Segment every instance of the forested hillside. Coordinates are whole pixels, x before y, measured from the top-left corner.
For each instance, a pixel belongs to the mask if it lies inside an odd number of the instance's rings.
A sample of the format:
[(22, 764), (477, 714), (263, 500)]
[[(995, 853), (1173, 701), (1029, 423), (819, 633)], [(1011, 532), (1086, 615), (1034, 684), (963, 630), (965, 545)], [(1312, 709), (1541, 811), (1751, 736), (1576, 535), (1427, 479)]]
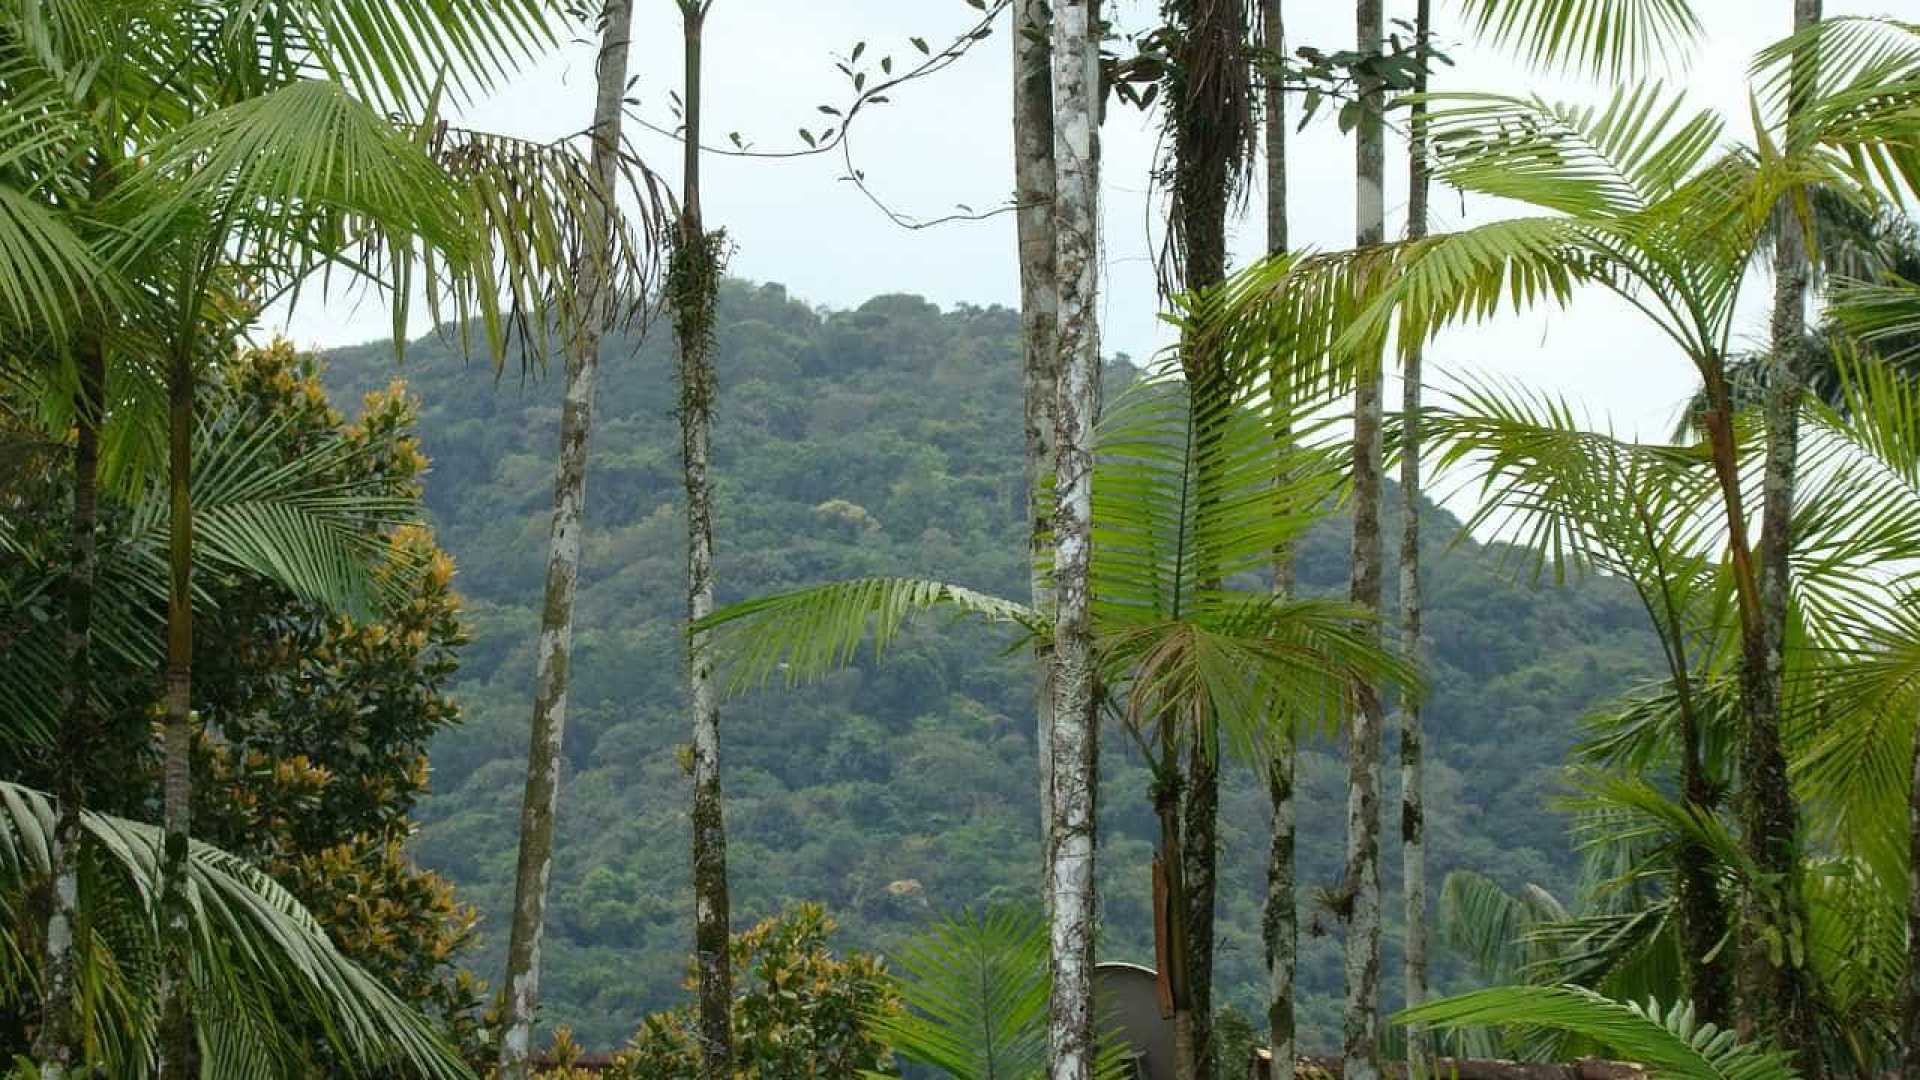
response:
[[(847, 313), (813, 310), (775, 285), (730, 284), (722, 294), (716, 437), (720, 602), (856, 574), (928, 573), (1008, 596), (1024, 596), (1017, 315), (1000, 307), (941, 310), (913, 296), (883, 296)], [(1030, 663), (993, 632), (935, 622), (918, 629), (878, 663), (799, 691), (770, 690), (728, 705), (723, 720), (730, 873), (736, 927), (798, 900), (821, 900), (845, 926), (843, 945), (882, 949), (935, 912), (995, 899), (1034, 899), (1039, 872)], [(679, 654), (684, 542), (670, 336), (663, 325), (646, 338), (607, 341), (594, 439), (553, 904), (543, 986), (546, 1021), (572, 1025), (587, 1045), (617, 1044), (645, 1013), (679, 1001), (692, 927), (685, 778), (676, 749), (687, 737)], [(1570, 892), (1579, 858), (1551, 801), (1583, 711), (1652, 674), (1656, 648), (1630, 591), (1607, 580), (1536, 586), (1514, 580), (1527, 566), (1457, 538), (1457, 521), (1430, 508), (1427, 605), (1431, 655), (1429, 832), (1435, 880), (1457, 866)], [(442, 545), (454, 554), (473, 632), (456, 689), (466, 721), (433, 748), (433, 796), (420, 806), (419, 859), (452, 878), (485, 915), (475, 970), (497, 979), (510, 900), (560, 390), (557, 377), (495, 375), (431, 339), (412, 345), (401, 373), (422, 401), (421, 431), (433, 466), (426, 492)], [(1109, 737), (1104, 750), (1100, 863), (1103, 957), (1151, 962), (1148, 874), (1154, 834), (1143, 771), (1126, 741)], [(1219, 985), (1226, 1002), (1253, 1009), (1262, 978), (1258, 929), (1269, 823), (1263, 788), (1236, 765), (1224, 800)], [(1306, 801), (1301, 830), (1303, 928), (1313, 925), (1313, 886), (1335, 879), (1342, 846), (1343, 770), (1336, 747), (1322, 744), (1301, 762)], [(1339, 947), (1333, 938), (1302, 935), (1303, 1046), (1323, 1050), (1338, 1041)], [(332, 353), (327, 381), (342, 402), (394, 378), (393, 350), (384, 344)], [(1300, 554), (1302, 587), (1330, 594), (1346, 590), (1346, 529), (1336, 518)], [(1442, 955), (1438, 985), (1460, 985), (1459, 965)], [(1133, 371), (1115, 364), (1109, 387)]]

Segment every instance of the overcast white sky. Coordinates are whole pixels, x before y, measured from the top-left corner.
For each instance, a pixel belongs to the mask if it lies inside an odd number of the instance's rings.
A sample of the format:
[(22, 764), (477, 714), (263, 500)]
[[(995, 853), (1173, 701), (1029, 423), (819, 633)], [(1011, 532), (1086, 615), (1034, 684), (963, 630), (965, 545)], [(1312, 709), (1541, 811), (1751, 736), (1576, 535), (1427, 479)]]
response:
[[(708, 224), (727, 227), (737, 244), (731, 272), (750, 279), (781, 282), (806, 302), (843, 309), (889, 291), (917, 293), (939, 303), (1018, 304), (1012, 217), (912, 232), (891, 225), (840, 176), (840, 160), (832, 155), (787, 162), (708, 157), (705, 195)], [(716, 0), (707, 30), (707, 125), (718, 137), (736, 129), (765, 149), (797, 144), (796, 127), (820, 125), (816, 104), (845, 99), (845, 83), (832, 61), (865, 38), (871, 50), (912, 57), (909, 34), (942, 41), (967, 27), (976, 13), (960, 0)], [(1665, 339), (1621, 303), (1596, 293), (1571, 308), (1459, 330), (1440, 341), (1428, 363), (1440, 373), (1512, 374), (1574, 395), (1623, 432), (1662, 432), (1692, 385), (1690, 370)], [(931, 217), (962, 203), (985, 208), (1010, 197), (1009, 39), (1004, 23), (994, 37), (947, 72), (903, 90), (856, 126), (856, 160), (876, 190), (903, 212)], [(1158, 317), (1151, 262), (1158, 231), (1146, 189), (1157, 121), (1116, 103), (1104, 134), (1104, 349), (1145, 358), (1167, 342)], [(1753, 52), (1790, 30), (1789, 0), (1697, 0), (1708, 36), (1670, 80), (1685, 83), (1698, 104), (1722, 109), (1734, 137), (1747, 134), (1746, 66)], [(464, 110), (466, 124), (520, 135), (551, 138), (586, 126), (591, 107), (592, 51), (575, 43), (525, 71), (503, 91)], [(1291, 226), (1296, 246), (1347, 247), (1353, 237), (1352, 145), (1327, 118), (1291, 141)], [(1538, 92), (1566, 100), (1601, 100), (1612, 89), (1575, 79), (1539, 77), (1494, 51), (1468, 45), (1454, 0), (1439, 0), (1435, 26), (1457, 65), (1438, 74), (1434, 88)], [(674, 0), (637, 0), (633, 66), (642, 116), (670, 124), (667, 96), (679, 80), (679, 20)], [(376, 339), (387, 332), (388, 315), (373, 302), (329, 305), (315, 297), (285, 325), (297, 343), (325, 347)], [(1346, 0), (1288, 0), (1289, 42), (1339, 49), (1353, 41), (1352, 4)], [(1498, 205), (1463, 204), (1457, 194), (1436, 189), (1433, 225), (1440, 230), (1500, 213)], [(1242, 263), (1256, 256), (1263, 241), (1262, 194), (1255, 192), (1235, 229), (1234, 250)], [(1920, 16), (1920, 0), (1827, 0), (1827, 13)], [(634, 143), (663, 173), (677, 178), (678, 150), (668, 139), (635, 132)], [(1736, 341), (1756, 341), (1765, 330), (1762, 280), (1753, 287)], [(1114, 0), (1123, 25), (1144, 24), (1157, 10), (1157, 0)], [(1404, 214), (1404, 157), (1390, 163), (1389, 216)], [(1414, 0), (1388, 0), (1388, 18), (1411, 18)]]

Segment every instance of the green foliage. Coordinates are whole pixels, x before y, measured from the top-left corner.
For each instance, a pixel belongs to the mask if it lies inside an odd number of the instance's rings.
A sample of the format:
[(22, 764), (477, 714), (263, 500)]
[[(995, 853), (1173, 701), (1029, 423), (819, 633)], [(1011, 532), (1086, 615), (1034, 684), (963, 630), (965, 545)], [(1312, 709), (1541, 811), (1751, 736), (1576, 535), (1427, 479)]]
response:
[[(466, 635), (451, 560), (416, 523), (426, 464), (414, 432), (417, 404), (398, 383), (368, 394), (352, 424), (331, 406), (320, 382), (318, 362), (282, 343), (236, 355), (206, 394), (202, 514), (224, 518), (235, 537), (250, 518), (313, 513), (342, 558), (310, 564), (322, 584), (350, 560), (346, 579), (361, 596), (361, 618), (335, 613), (324, 588), (300, 590), (298, 572), (268, 576), (228, 550), (284, 551), (279, 545), (210, 541), (199, 551), (197, 632), (220, 647), (198, 650), (195, 669), (195, 835), (283, 888), (322, 924), (342, 955), (406, 1004), (432, 1014), (461, 1042), (476, 1046), (480, 987), (457, 966), (477, 919), (442, 877), (419, 869), (405, 849), (414, 829), (409, 815), (428, 784), (426, 745), (460, 717), (448, 691)], [(96, 689), (112, 739), (102, 741), (88, 772), (94, 803), (130, 816), (153, 817), (159, 800), (158, 766), (147, 734), (158, 698), (146, 649), (96, 649)], [(157, 626), (157, 560), (165, 529), (146, 524), (152, 512), (107, 501), (102, 538), (110, 609), (100, 628)], [(21, 535), (36, 535), (27, 559), (0, 564), (0, 599), (40, 595), (33, 582), (55, 575), (68, 518), (66, 488), (49, 478), (10, 520)], [(304, 1041), (315, 1062), (333, 1061), (327, 1021), (298, 1011), (281, 1015), (283, 1054)], [(49, 763), (31, 744), (0, 744), (0, 772), (44, 784)], [(0, 628), (29, 625), (34, 606), (0, 601)]]
[[(742, 1080), (819, 1080), (866, 1075), (893, 1075), (889, 1046), (869, 1022), (884, 1023), (900, 1010), (900, 1000), (879, 959), (856, 952), (839, 958), (828, 947), (837, 926), (819, 904), (803, 904), (733, 936), (731, 946), (735, 985), (731, 1015), (736, 1076)], [(617, 1080), (692, 1080), (700, 1075), (696, 1019), (692, 1004), (673, 1011), (650, 1016), (607, 1074)]]
[[(1037, 909), (1005, 907), (983, 913), (966, 912), (938, 919), (894, 951), (890, 957), (903, 973), (895, 982), (901, 1005), (874, 1015), (870, 1021), (875, 1036), (906, 1062), (932, 1069), (949, 1080), (1038, 1080), (1045, 1075), (1049, 1046), (1050, 959), (1047, 923)], [(1130, 1080), (1134, 1073), (1123, 1040), (1103, 1036), (1093, 1071), (1097, 1080)]]
[[(984, 596), (1023, 596), (1028, 582), (1019, 442), (1019, 339), (1016, 313), (886, 295), (850, 311), (816, 311), (774, 286), (724, 285), (716, 325), (717, 586), (722, 604), (840, 579), (908, 579), (931, 572)], [(802, 688), (740, 695), (725, 708), (730, 887), (743, 926), (807, 897), (827, 903), (851, 948), (890, 955), (937, 911), (1033, 901), (1038, 860), (1031, 667), (1016, 622), (920, 626), (906, 619), (876, 665), (868, 654)], [(681, 495), (670, 335), (607, 339), (592, 455), (565, 777), (542, 986), (546, 1022), (570, 1025), (587, 1048), (616, 1047), (650, 1014), (676, 1005), (692, 914), (684, 845), (686, 784), (674, 751), (687, 738), (681, 694)], [(1426, 678), (1434, 760), (1429, 833), (1435, 875), (1470, 865), (1511, 886), (1529, 880), (1570, 896), (1581, 861), (1549, 800), (1564, 792), (1559, 769), (1585, 711), (1655, 674), (1658, 653), (1632, 592), (1599, 576), (1555, 589), (1512, 580), (1495, 548), (1453, 539), (1459, 523), (1428, 506), (1432, 664)], [(465, 722), (433, 743), (434, 794), (419, 804), (417, 854), (483, 912), (473, 968), (498, 971), (505, 945), (526, 721), (559, 407), (559, 381), (477, 379), (448, 346), (429, 338), (409, 349), (406, 375), (421, 403), (420, 440), (434, 461), (425, 496), (439, 542), (456, 558), (473, 637), (452, 686)], [(1156, 830), (1138, 793), (1148, 784), (1142, 759), (1113, 724), (1102, 753), (1102, 958), (1152, 962), (1147, 866)], [(1260, 1015), (1259, 907), (1268, 813), (1264, 778), (1233, 768), (1224, 777), (1220, 1001)], [(1334, 941), (1302, 934), (1302, 1034), (1308, 1048), (1336, 1045), (1341, 971)], [(1336, 750), (1307, 741), (1301, 761), (1302, 836), (1338, 836), (1345, 778)], [(1330, 600), (1346, 592), (1347, 527), (1339, 517), (1310, 526), (1299, 544), (1303, 599)], [(324, 376), (340, 398), (386, 387), (394, 372), (391, 350), (379, 345), (334, 353)], [(1336, 877), (1339, 845), (1301, 844), (1302, 881)], [(1455, 959), (1435, 958), (1439, 986), (1471, 977)], [(1138, 372), (1114, 363), (1105, 379), (1110, 402)], [(1303, 899), (1302, 927), (1318, 915)]]
[[(195, 842), (188, 853), (197, 1009), (194, 1017), (211, 1076), (252, 1076), (312, 1067), (314, 1050), (295, 1033), (312, 1031), (330, 1070), (361, 1077), (404, 1066), (430, 1077), (471, 1077), (440, 1031), (339, 951), (322, 926), (297, 899), (257, 868), (229, 853)], [(159, 887), (161, 835), (156, 826), (90, 813), (85, 822), (90, 844), (81, 870), (80, 919), (87, 932), (81, 957), (88, 1059), (104, 1063), (116, 1077), (149, 1075), (158, 1004), (153, 977), (160, 959), (156, 925), (149, 912)], [(8, 958), (0, 988), (9, 1010), (31, 1010), (37, 992), (33, 973), (42, 949), (33, 890), (42, 887), (51, 869), (48, 854), (55, 815), (43, 795), (13, 783), (0, 783), (0, 954)]]
[(936, 1069), (952, 1080), (1025, 1080), (1043, 1075), (1048, 1053), (1047, 1009), (1050, 983), (1047, 926), (1037, 912), (1023, 908), (1005, 908), (976, 915), (970, 912), (942, 919), (893, 952), (891, 959), (900, 972), (899, 991), (906, 1008), (872, 1018), (874, 1034), (904, 1058)]
[(1664, 1080), (1792, 1080), (1796, 1075), (1785, 1053), (1738, 1042), (1733, 1032), (1695, 1023), (1690, 1005), (1682, 1002), (1664, 1009), (1653, 999), (1643, 1006), (1617, 1001), (1587, 990), (1569, 987), (1501, 987), (1450, 997), (1398, 1014), (1396, 1022), (1444, 1028), (1483, 1024), (1506, 1025), (1571, 1032), (1596, 1041), (1618, 1059), (1641, 1063)]
[(1688, 0), (1467, 0), (1462, 7), (1475, 36), (1515, 50), (1541, 66), (1566, 68), (1616, 76), (1680, 58), (1704, 29)]

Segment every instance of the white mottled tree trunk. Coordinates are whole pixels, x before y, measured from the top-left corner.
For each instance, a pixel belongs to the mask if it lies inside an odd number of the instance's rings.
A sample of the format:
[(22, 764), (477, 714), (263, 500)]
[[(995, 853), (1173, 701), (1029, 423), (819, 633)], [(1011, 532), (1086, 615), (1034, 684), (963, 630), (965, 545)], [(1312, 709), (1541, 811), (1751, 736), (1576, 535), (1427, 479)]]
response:
[[(1404, 694), (1400, 702), (1401, 836), (1404, 913), (1404, 990), (1406, 1007), (1416, 1006), (1426, 999), (1428, 983), (1427, 883), (1426, 878), (1423, 720), (1420, 702)], [(1420, 567), (1421, 424), (1423, 353), (1417, 346), (1407, 354), (1403, 369), (1403, 409), (1400, 478), (1403, 516), (1399, 563), (1400, 634), (1407, 659), (1417, 666), (1423, 661), (1423, 615)], [(1417, 240), (1427, 236), (1429, 188), (1426, 135), (1427, 105), (1418, 101), (1412, 106), (1409, 157), (1408, 239)], [(1424, 1027), (1408, 1030), (1407, 1061), (1411, 1078), (1431, 1074), (1431, 1050)], [(1431, 36), (1431, 0), (1417, 0), (1415, 40), (1424, 44)], [(1415, 94), (1426, 93), (1427, 75), (1423, 67), (1415, 76)]]
[[(685, 131), (681, 217), (668, 289), (674, 312), (679, 349), (679, 404), (688, 517), (688, 623), (704, 619), (714, 610), (711, 441), (715, 372), (712, 352), (722, 236), (705, 231), (702, 213), (700, 157), (704, 20), (713, 0), (678, 0), (683, 15)], [(692, 777), (691, 823), (698, 1037), (701, 1080), (733, 1080), (731, 1029), (730, 910), (720, 764), (718, 697), (705, 633), (690, 633), (688, 645), (689, 702), (692, 713), (691, 773)]]
[(1092, 993), (1096, 755), (1090, 585), (1093, 437), (1100, 365), (1097, 313), (1098, 255), (1098, 128), (1100, 90), (1095, 0), (1055, 0), (1053, 6), (1052, 61), (1057, 181), (1054, 208), (1059, 314), (1056, 337), (1060, 360), (1056, 419), (1057, 493), (1054, 531), (1056, 592), (1051, 807), (1047, 844), (1052, 986), (1049, 1012), (1051, 1080), (1089, 1080), (1095, 1053)]
[[(1384, 712), (1378, 686), (1363, 686), (1359, 690), (1348, 733), (1348, 793), (1346, 858), (1341, 897), (1346, 933), (1344, 943), (1345, 1004), (1343, 1026), (1343, 1064), (1345, 1080), (1378, 1080), (1379, 984), (1381, 961), (1380, 833)], [(1354, 408), (1353, 518), (1351, 600), (1376, 613), (1382, 605), (1382, 544), (1380, 514), (1382, 487), (1382, 363), (1378, 350), (1361, 357)], [(1384, 148), (1381, 88), (1376, 80), (1361, 85), (1362, 107), (1357, 130), (1356, 177), (1356, 246), (1381, 244), (1384, 237)], [(1383, 35), (1382, 0), (1356, 0), (1357, 49), (1364, 55), (1378, 55)]]
[[(576, 279), (581, 292), (568, 342), (566, 378), (548, 552), (542, 621), (536, 656), (536, 683), (522, 811), (506, 980), (506, 1001), (498, 1052), (499, 1074), (507, 1080), (520, 1080), (529, 1074), (557, 808), (571, 659), (573, 614), (582, 545), (587, 463), (603, 317), (611, 298), (611, 206), (594, 214), (588, 223), (590, 235)], [(632, 0), (607, 0), (598, 59), (591, 162), (595, 182), (609, 203), (614, 197), (632, 10)]]
[[(1035, 611), (1045, 612), (1053, 606), (1052, 585), (1040, 568), (1051, 540), (1050, 503), (1043, 488), (1055, 469), (1054, 436), (1058, 359), (1055, 341), (1059, 310), (1053, 221), (1055, 184), (1054, 135), (1050, 49), (1051, 18), (1047, 0), (1017, 0), (1014, 6), (1013, 63), (1013, 121), (1019, 270), (1020, 274), (1025, 435), (1025, 470), (1031, 601)], [(1046, 669), (1051, 656), (1043, 649), (1037, 657), (1040, 674), (1036, 694), (1036, 733), (1043, 854), (1051, 788), (1051, 706)]]
[[(1296, 811), (1294, 793), (1297, 753), (1296, 734), (1290, 729), (1279, 734), (1268, 767), (1269, 795), (1273, 812), (1262, 932), (1268, 979), (1267, 1014), (1271, 1059), (1270, 1080), (1293, 1080), (1297, 1056), (1294, 988), (1297, 959), (1297, 905), (1295, 881)], [(1266, 159), (1266, 223), (1268, 256), (1284, 254), (1290, 247), (1287, 213), (1287, 122), (1284, 88), (1275, 72), (1267, 75), (1263, 118)], [(1284, 0), (1262, 0), (1262, 43), (1275, 60), (1285, 55)], [(1290, 546), (1276, 554), (1274, 585), (1276, 596), (1291, 596), (1295, 587), (1295, 553)]]

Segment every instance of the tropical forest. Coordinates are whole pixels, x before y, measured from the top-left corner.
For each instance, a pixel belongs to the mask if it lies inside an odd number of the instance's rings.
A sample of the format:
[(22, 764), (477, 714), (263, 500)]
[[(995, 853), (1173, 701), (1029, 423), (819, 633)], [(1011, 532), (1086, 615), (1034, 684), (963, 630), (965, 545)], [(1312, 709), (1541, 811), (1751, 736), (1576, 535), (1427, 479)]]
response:
[(1920, 8), (1893, 0), (0, 0), (0, 1075), (15, 1080), (1767, 1080), (1920, 1079)]

